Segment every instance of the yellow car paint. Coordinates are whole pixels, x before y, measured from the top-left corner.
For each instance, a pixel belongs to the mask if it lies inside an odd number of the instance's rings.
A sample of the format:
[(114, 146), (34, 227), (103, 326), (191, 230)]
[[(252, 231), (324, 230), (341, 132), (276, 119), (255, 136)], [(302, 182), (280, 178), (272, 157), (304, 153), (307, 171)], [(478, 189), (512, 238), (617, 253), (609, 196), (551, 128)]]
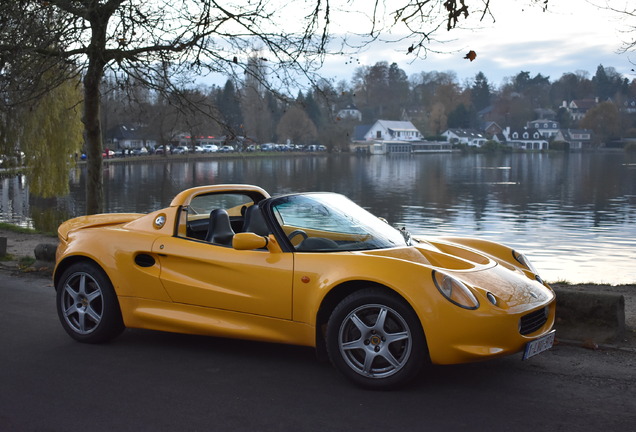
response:
[[(57, 230), (60, 240), (54, 277), (57, 284), (63, 270), (78, 260), (89, 260), (98, 264), (112, 282), (126, 326), (160, 330), (312, 346), (317, 346), (325, 321), (319, 321), (320, 312), (331, 294), (345, 289), (349, 292), (362, 287), (379, 286), (396, 293), (408, 303), (418, 316), (432, 363), (449, 364), (485, 359), (518, 352), (529, 342), (549, 332), (555, 319), (555, 296), (549, 286), (539, 283), (532, 272), (514, 260), (511, 249), (493, 242), (467, 238), (417, 239), (413, 246), (363, 251), (329, 252), (288, 252), (275, 234), (263, 237), (248, 232), (235, 235), (235, 247), (215, 245), (187, 236), (187, 207), (199, 195), (228, 192), (247, 194), (257, 200), (269, 198), (269, 194), (259, 187), (246, 185), (212, 185), (189, 189), (178, 194), (168, 207), (148, 214), (119, 214), (86, 216), (67, 221)], [(443, 271), (465, 284), (479, 301), (479, 307), (473, 311), (448, 302), (433, 283), (433, 271)], [(547, 307), (547, 321), (528, 336), (518, 332), (520, 316)], [(311, 232), (335, 240), (365, 241), (348, 234)], [(294, 226), (280, 227), (285, 234), (290, 234)], [(240, 209), (235, 209), (231, 217), (240, 218)]]

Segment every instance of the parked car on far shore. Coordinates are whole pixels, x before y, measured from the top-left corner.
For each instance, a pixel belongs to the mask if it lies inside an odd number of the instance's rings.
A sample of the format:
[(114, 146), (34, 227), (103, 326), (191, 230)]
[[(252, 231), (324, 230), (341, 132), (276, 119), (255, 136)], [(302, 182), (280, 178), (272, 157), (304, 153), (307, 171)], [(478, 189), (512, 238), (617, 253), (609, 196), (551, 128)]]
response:
[(204, 153), (210, 153), (217, 152), (219, 149), (217, 145), (211, 144), (205, 144), (207, 145), (203, 145), (202, 148)]

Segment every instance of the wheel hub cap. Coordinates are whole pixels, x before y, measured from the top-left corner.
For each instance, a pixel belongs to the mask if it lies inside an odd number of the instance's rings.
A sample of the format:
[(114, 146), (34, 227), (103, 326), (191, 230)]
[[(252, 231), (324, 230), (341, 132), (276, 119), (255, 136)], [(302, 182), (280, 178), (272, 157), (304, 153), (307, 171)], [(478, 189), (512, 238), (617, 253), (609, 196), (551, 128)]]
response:
[(381, 344), (382, 340), (378, 335), (373, 335), (370, 339), (370, 344), (374, 346), (377, 346)]

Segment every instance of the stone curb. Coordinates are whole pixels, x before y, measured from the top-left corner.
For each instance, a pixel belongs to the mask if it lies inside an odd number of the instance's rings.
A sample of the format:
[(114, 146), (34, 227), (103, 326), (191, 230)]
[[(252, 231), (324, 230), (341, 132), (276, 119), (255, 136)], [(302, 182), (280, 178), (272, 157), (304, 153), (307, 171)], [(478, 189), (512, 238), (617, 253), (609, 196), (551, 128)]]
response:
[(625, 314), (625, 300), (623, 295), (614, 293), (600, 292), (583, 292), (567, 288), (554, 288), (557, 299), (557, 316), (555, 327), (560, 338), (585, 341), (593, 341), (598, 343), (619, 341), (624, 338), (626, 333)]

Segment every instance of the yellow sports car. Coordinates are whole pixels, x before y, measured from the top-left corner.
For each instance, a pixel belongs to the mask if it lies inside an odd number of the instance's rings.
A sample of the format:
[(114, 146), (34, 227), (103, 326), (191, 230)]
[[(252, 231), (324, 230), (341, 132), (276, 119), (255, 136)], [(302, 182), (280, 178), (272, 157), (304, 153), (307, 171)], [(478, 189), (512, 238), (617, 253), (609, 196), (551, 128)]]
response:
[(300, 193), (272, 197), (260, 187), (245, 185), (213, 185), (191, 188), (178, 194), (167, 208), (148, 214), (104, 214), (74, 218), (62, 224), (58, 231), (60, 242), (54, 276), (57, 309), (63, 328), (77, 341), (95, 343), (110, 340), (129, 327), (310, 346), (354, 383), (371, 388), (391, 388), (411, 380), (425, 363), (455, 364), (523, 352), (524, 359), (551, 348), (554, 338), (555, 294), (523, 255), (501, 244), (470, 238), (428, 238), (413, 236), (403, 229), (397, 229), (337, 193)]

